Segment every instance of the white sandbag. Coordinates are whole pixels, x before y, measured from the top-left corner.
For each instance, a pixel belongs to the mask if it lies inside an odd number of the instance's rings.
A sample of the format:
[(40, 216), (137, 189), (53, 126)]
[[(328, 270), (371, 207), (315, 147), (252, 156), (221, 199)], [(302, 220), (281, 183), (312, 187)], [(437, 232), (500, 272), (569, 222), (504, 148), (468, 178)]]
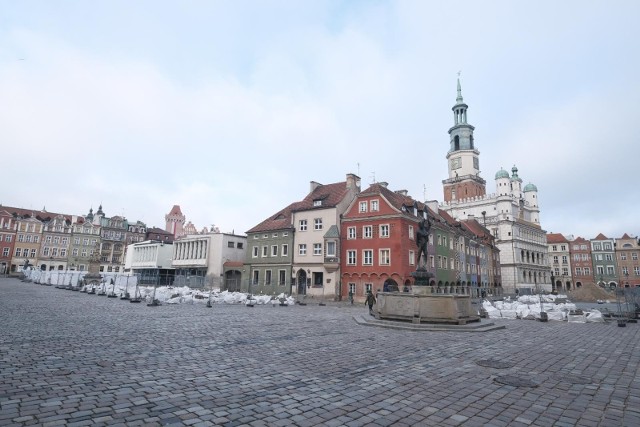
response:
[(567, 321), (570, 323), (586, 323), (586, 315), (584, 314), (568, 314), (567, 317)]
[(564, 321), (565, 319), (565, 313), (564, 313), (560, 311), (548, 311), (547, 314), (548, 320), (560, 321)]
[(504, 318), (511, 319), (515, 319), (517, 318), (517, 314), (515, 310), (500, 310), (501, 316)]
[(595, 309), (593, 309), (590, 311), (585, 313), (586, 321), (586, 322), (591, 323), (603, 323), (605, 322), (604, 318), (599, 310)]

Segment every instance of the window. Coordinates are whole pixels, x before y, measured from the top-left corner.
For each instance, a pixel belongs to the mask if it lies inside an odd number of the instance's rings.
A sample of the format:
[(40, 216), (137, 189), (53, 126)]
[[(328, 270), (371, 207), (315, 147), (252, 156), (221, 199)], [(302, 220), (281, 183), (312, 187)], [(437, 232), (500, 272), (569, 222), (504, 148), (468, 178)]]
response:
[(236, 248), (239, 249), (243, 249), (243, 242), (237, 242)]
[(557, 251), (557, 245), (552, 245), (552, 251), (555, 251), (553, 252)]
[(11, 242), (12, 240), (12, 236), (10, 235), (6, 235), (5, 238), (5, 242)]
[(82, 258), (83, 257), (87, 257), (87, 250), (85, 249), (83, 249), (81, 253)]
[(325, 255), (332, 257), (336, 256), (336, 242), (334, 241), (328, 241), (326, 244), (326, 250), (327, 254)]
[(372, 226), (363, 226), (363, 238), (368, 238), (368, 239), (372, 238)]
[(594, 243), (593, 248), (593, 250), (597, 251), (601, 251), (602, 250), (601, 248), (601, 244), (599, 243)]
[(278, 236), (278, 233), (272, 233), (272, 237), (275, 238), (279, 237)]
[(320, 243), (314, 243), (313, 246), (313, 256), (322, 255), (322, 244)]
[(253, 246), (252, 256), (253, 258), (257, 258), (259, 253), (259, 247), (257, 246)]
[(79, 237), (75, 237), (74, 239), (74, 243), (75, 245), (79, 245), (80, 243), (80, 239)]
[(304, 256), (306, 255), (307, 249), (306, 244), (299, 244), (299, 255)]
[(633, 252), (632, 255), (632, 260), (638, 260), (638, 254), (635, 252)]
[(263, 238), (266, 239), (268, 238), (268, 234), (263, 234)]
[(278, 283), (280, 286), (284, 286), (286, 283), (286, 270), (279, 270), (278, 273)]
[(379, 209), (379, 201), (377, 200), (371, 200), (370, 203), (370, 210), (373, 212), (377, 212)]
[(367, 203), (366, 201), (362, 201), (360, 202), (359, 203), (359, 212), (362, 213), (367, 212)]
[(348, 227), (347, 230), (347, 239), (355, 239), (356, 237), (356, 227)]
[(3, 250), (3, 257), (5, 257), (5, 258), (9, 256), (9, 247), (4, 247)]
[(615, 274), (615, 271), (613, 266), (607, 266), (607, 275), (610, 275), (611, 276)]
[(582, 274), (582, 268), (580, 267), (576, 267), (575, 272), (576, 276), (581, 276)]
[(281, 255), (284, 256), (288, 256), (288, 244), (283, 244), (282, 246)]
[(389, 237), (389, 224), (379, 225), (379, 233), (380, 237)]
[(562, 258), (562, 264), (564, 265), (568, 264), (568, 260), (566, 255), (563, 255)]
[(372, 284), (370, 283), (365, 283), (365, 292), (371, 292), (372, 290)]
[(89, 244), (89, 240), (88, 238), (84, 238), (83, 240), (83, 244), (84, 246), (88, 246)]
[(608, 261), (612, 261), (613, 259), (613, 258), (612, 254), (607, 253), (606, 255), (605, 253), (605, 260)]
[(322, 230), (323, 228), (323, 222), (322, 218), (315, 218), (314, 221), (314, 230)]
[(620, 255), (620, 259), (622, 260), (626, 260), (627, 258), (626, 253), (621, 253)]
[(276, 245), (272, 245), (271, 250), (271, 256), (273, 257), (278, 256), (278, 246)]
[(409, 225), (408, 228), (409, 239), (414, 240), (415, 238), (414, 232), (414, 228), (413, 225)]
[(265, 273), (265, 285), (269, 285), (271, 284), (272, 274), (271, 270), (266, 270)]
[(234, 248), (235, 244), (233, 241), (229, 241), (228, 244), (228, 248)]
[(45, 247), (43, 251), (43, 256), (49, 256), (50, 250), (50, 248), (49, 247)]
[(348, 250), (347, 253), (347, 265), (356, 265), (356, 251), (354, 250)]
[(300, 220), (299, 223), (299, 227), (300, 231), (306, 231), (307, 229), (307, 221), (306, 219), (304, 220)]
[(390, 265), (390, 250), (388, 249), (380, 249), (379, 252), (379, 265)]
[(67, 237), (63, 237), (61, 240), (61, 242), (64, 246), (65, 245), (68, 243), (68, 239)]
[[(45, 238), (46, 243), (51, 243), (52, 241), (52, 236), (46, 236), (46, 240)], [(30, 239), (29, 240), (30, 242)]]
[(415, 251), (411, 250), (409, 252), (409, 265), (415, 265)]
[(21, 256), (21, 250), (20, 248), (16, 248), (15, 253), (15, 257), (17, 257)]
[(348, 284), (349, 292), (353, 295), (357, 294), (356, 293), (356, 284), (354, 283), (350, 283)]
[(283, 232), (282, 235), (284, 237), (288, 237), (288, 232)]
[[(31, 249), (31, 258), (35, 258), (37, 254), (37, 250), (35, 249)], [(27, 250), (28, 249), (23, 250), (26, 252)]]
[(259, 282), (259, 272), (258, 270), (254, 270), (253, 273), (253, 281), (252, 279), (253, 284), (257, 285)]
[(363, 250), (363, 265), (372, 265), (373, 263), (373, 251), (371, 250)]
[(268, 255), (268, 246), (262, 246), (262, 257), (267, 257)]
[(62, 257), (66, 257), (67, 253), (66, 252), (66, 248), (65, 250), (64, 248), (60, 250), (60, 256)]
[(591, 274), (590, 271), (591, 271), (589, 267), (584, 267), (584, 274), (585, 276), (589, 276)]
[(634, 272), (635, 276), (640, 276), (640, 267), (636, 266), (634, 266)]
[(313, 205), (314, 207), (321, 206), (322, 206), (322, 200), (315, 200), (313, 201)]

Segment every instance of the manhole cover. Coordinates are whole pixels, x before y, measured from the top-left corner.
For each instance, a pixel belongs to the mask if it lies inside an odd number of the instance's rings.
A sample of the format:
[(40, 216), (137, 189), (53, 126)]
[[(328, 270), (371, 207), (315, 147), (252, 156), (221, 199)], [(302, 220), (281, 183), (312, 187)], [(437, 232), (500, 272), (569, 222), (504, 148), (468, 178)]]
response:
[(582, 385), (591, 384), (592, 380), (586, 376), (582, 376), (573, 374), (567, 374), (569, 375), (565, 375), (562, 379), (567, 382), (574, 384)]
[(513, 386), (516, 387), (537, 387), (538, 385), (536, 382), (528, 378), (519, 377), (514, 375), (505, 375), (494, 378), (494, 381), (500, 384)]
[(475, 362), (480, 366), (493, 368), (500, 369), (505, 369), (510, 368), (514, 366), (514, 363), (501, 361), (500, 360), (490, 359), (482, 359)]

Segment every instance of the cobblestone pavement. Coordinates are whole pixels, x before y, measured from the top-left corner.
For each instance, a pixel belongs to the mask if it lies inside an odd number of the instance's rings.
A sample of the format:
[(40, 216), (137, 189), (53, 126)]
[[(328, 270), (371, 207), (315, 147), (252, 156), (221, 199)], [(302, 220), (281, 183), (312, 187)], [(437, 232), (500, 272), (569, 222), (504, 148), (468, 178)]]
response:
[(401, 331), (356, 325), (352, 316), (366, 312), (365, 305), (254, 306), (165, 305), (157, 307), (22, 282), (16, 279), (0, 279), (0, 425), (61, 426), (107, 425), (344, 426), (552, 426), (640, 426), (639, 325), (544, 323), (532, 321), (506, 321), (506, 329), (484, 333)]

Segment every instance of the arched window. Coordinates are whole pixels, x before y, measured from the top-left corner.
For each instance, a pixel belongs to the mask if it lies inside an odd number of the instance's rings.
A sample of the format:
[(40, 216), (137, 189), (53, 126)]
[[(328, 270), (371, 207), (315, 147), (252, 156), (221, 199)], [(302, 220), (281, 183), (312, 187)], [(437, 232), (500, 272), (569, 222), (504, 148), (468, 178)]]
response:
[(454, 138), (454, 150), (460, 150), (460, 146), (459, 137), (457, 134)]

